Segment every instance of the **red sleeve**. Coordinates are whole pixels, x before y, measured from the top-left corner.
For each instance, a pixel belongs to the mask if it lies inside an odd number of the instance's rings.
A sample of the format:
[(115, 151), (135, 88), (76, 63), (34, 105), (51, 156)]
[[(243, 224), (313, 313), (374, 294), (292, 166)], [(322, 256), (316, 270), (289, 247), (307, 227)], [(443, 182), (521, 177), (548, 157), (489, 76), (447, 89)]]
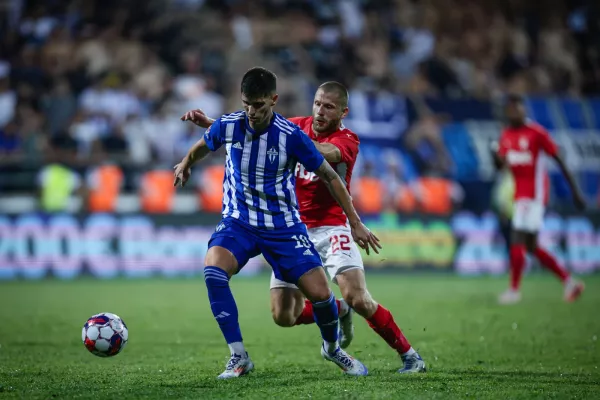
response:
[(503, 131), (499, 141), (498, 148), (498, 154), (499, 156), (504, 158), (506, 155), (509, 147), (508, 142), (508, 138), (506, 132), (507, 131)]
[(307, 117), (290, 117), (292, 118), (287, 118), (288, 120), (289, 121), (293, 123), (302, 127), (301, 125), (302, 121)]
[(359, 148), (359, 143), (354, 137), (344, 134), (331, 139), (329, 142), (334, 145), (340, 150), (341, 156), (341, 162), (348, 162), (356, 160), (358, 154)]
[(537, 130), (541, 148), (545, 151), (544, 152), (550, 156), (555, 157), (558, 153), (558, 147), (557, 145), (548, 132), (541, 126), (536, 129)]

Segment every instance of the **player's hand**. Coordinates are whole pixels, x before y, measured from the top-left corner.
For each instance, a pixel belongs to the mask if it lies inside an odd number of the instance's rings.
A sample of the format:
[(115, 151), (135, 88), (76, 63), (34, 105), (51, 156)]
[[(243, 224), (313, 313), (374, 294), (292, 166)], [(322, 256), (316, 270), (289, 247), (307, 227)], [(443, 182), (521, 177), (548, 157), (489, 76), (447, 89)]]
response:
[(573, 200), (575, 205), (578, 210), (583, 211), (586, 209), (586, 205), (585, 200), (581, 194), (582, 193), (576, 192), (573, 197)]
[(212, 124), (212, 120), (200, 109), (197, 109), (186, 112), (181, 118), (182, 121), (189, 121), (200, 127), (204, 128), (208, 128)]
[(186, 183), (191, 175), (191, 168), (187, 167), (183, 161), (178, 164), (174, 166), (174, 186), (180, 185), (180, 187), (184, 187)]
[(354, 241), (362, 248), (366, 251), (367, 255), (371, 254), (370, 253), (370, 248), (372, 248), (375, 253), (379, 253), (378, 249), (381, 249), (382, 247), (379, 242), (379, 238), (375, 235), (360, 221), (358, 224), (354, 226), (351, 223), (351, 231)]

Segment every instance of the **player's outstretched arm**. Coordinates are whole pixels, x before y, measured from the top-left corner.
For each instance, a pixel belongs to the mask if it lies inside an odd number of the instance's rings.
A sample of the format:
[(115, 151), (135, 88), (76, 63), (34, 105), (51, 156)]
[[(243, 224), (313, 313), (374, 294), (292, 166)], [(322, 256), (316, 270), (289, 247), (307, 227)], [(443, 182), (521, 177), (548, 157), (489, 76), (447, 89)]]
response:
[(320, 143), (314, 140), (313, 142), (320, 153), (328, 162), (333, 163), (337, 163), (341, 161), (342, 155), (340, 149), (335, 145), (331, 143)]
[(183, 187), (191, 175), (191, 168), (194, 164), (207, 156), (211, 152), (203, 136), (202, 138), (195, 143), (190, 149), (182, 161), (174, 166), (174, 186), (179, 185)]
[(381, 246), (377, 237), (361, 222), (360, 218), (353, 205), (352, 200), (342, 180), (329, 164), (326, 159), (315, 172), (318, 177), (325, 183), (332, 195), (341, 206), (348, 218), (351, 228), (353, 237), (357, 244), (369, 254), (371, 247), (377, 254)]
[(189, 121), (195, 124), (200, 127), (204, 128), (208, 128), (216, 121), (209, 117), (200, 109), (194, 109), (196, 110), (191, 110), (185, 113), (181, 118), (182, 121)]
[[(181, 118), (182, 121), (189, 121), (202, 128), (208, 128), (213, 124), (215, 120), (209, 117), (200, 108), (186, 112)], [(313, 142), (318, 150), (328, 162), (336, 163), (341, 161), (342, 157), (340, 149), (332, 143), (320, 143), (314, 140)]]
[(574, 202), (576, 207), (580, 210), (584, 210), (586, 206), (584, 198), (570, 170), (566, 165), (562, 157), (557, 152), (553, 157), (557, 163), (562, 173), (565, 177), (570, 187)]

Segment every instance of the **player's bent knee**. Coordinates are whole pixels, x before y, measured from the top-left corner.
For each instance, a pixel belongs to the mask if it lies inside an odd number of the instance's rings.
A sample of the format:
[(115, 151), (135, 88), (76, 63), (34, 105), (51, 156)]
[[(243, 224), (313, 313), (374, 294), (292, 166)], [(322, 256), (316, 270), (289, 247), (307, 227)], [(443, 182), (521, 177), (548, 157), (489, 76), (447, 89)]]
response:
[(273, 321), (278, 325), (282, 327), (289, 327), (294, 326), (298, 317), (302, 313), (304, 306), (304, 298), (299, 290), (287, 287), (281, 288), (271, 288), (271, 309)]
[(301, 276), (297, 283), (297, 285), (305, 297), (312, 302), (319, 302), (328, 300), (331, 295), (331, 290), (328, 284), (328, 280), (322, 267), (318, 267), (312, 269)]
[(273, 309), (272, 312), (272, 316), (273, 320), (278, 326), (283, 327), (291, 327), (295, 325), (296, 319), (293, 314), (289, 310)]
[(363, 315), (371, 315), (375, 312), (377, 308), (377, 304), (370, 295), (368, 291), (364, 290), (357, 290), (355, 291), (349, 291), (345, 293), (343, 297), (350, 307), (355, 310), (358, 314)]
[(205, 258), (205, 266), (217, 267), (227, 272), (230, 277), (236, 273), (238, 268), (238, 263), (234, 255), (228, 250), (222, 247), (218, 246), (212, 246), (208, 251)]
[(285, 307), (284, 305), (277, 303), (273, 303), (271, 307), (271, 311), (273, 320), (278, 326), (283, 327), (291, 327), (295, 325), (296, 318), (294, 315), (294, 310), (289, 307)]

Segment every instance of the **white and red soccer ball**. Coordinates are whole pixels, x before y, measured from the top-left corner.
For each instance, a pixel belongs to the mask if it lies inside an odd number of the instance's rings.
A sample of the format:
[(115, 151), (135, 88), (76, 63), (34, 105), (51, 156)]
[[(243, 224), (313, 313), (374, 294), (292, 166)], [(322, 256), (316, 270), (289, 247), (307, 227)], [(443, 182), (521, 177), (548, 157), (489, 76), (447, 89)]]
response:
[(111, 313), (100, 313), (89, 318), (84, 325), (82, 331), (82, 340), (86, 348), (93, 354), (100, 357), (109, 357), (114, 356), (120, 352), (126, 345), (128, 338), (128, 330), (126, 325), (120, 317)]

